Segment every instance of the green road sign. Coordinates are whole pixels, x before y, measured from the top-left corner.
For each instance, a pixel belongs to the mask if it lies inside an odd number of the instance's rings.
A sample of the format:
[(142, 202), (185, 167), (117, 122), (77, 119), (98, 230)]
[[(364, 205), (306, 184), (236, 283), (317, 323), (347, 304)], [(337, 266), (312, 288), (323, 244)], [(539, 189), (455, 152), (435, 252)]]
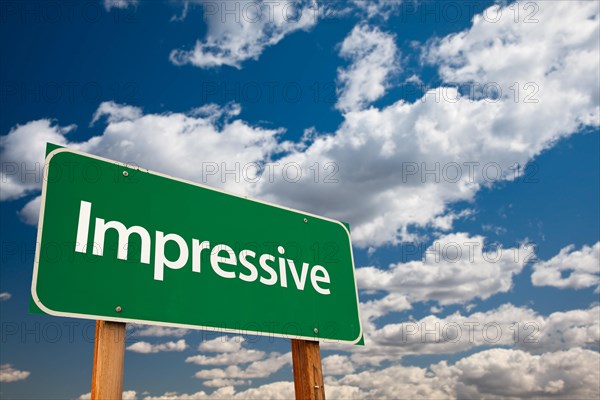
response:
[(56, 148), (47, 155), (32, 286), (32, 299), (43, 312), (58, 316), (142, 323), (313, 340), (325, 340), (358, 343), (362, 335), (349, 230), (340, 222), (298, 211), (226, 193), (189, 182), (64, 148)]

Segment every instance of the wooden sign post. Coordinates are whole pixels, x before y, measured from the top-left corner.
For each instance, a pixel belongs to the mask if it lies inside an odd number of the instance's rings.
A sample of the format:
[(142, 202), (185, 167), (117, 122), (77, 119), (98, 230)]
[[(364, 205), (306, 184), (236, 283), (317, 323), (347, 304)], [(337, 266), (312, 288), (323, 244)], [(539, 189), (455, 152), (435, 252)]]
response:
[(296, 400), (325, 400), (325, 395), (322, 371), (319, 342), (291, 339), (295, 395)]
[[(242, 326), (257, 326), (249, 334), (289, 338), (288, 326), (299, 327), (292, 348), (296, 399), (322, 400), (325, 396), (318, 339), (340, 343), (364, 345), (349, 225), (339, 221), (251, 199), (78, 151), (47, 144), (44, 173), (54, 179), (43, 179), (37, 241), (31, 290), (31, 311), (50, 315), (97, 320), (91, 394), (93, 400), (122, 398), (125, 343), (125, 323), (148, 324), (217, 331), (237, 331)], [(167, 257), (169, 245), (178, 245), (180, 256), (176, 264)], [(316, 245), (337, 250), (334, 259), (314, 250)], [(56, 253), (55, 243), (72, 243), (56, 257), (42, 256)], [(236, 301), (223, 301), (232, 293), (243, 293), (243, 307)], [(272, 243), (276, 246), (252, 246), (253, 250), (239, 248), (240, 244)], [(259, 275), (258, 265), (273, 276), (268, 283)], [(202, 255), (210, 255), (210, 264), (201, 270)], [(278, 261), (279, 269), (264, 266), (267, 260)], [(97, 179), (88, 179), (88, 167), (93, 167)], [(293, 256), (286, 253), (285, 243), (294, 245)], [(200, 307), (207, 302), (218, 302), (220, 307)], [(115, 201), (115, 192), (128, 201)], [(317, 329), (334, 323), (336, 329)], [(132, 237), (141, 246), (129, 246)], [(230, 255), (226, 258), (217, 256), (224, 251)], [(222, 270), (223, 263), (232, 266)], [(269, 229), (256, 229), (267, 224)]]
[(125, 345), (125, 334), (126, 324), (119, 322), (102, 321), (98, 320), (96, 323), (96, 331), (94, 353), (94, 360), (92, 376), (91, 400), (113, 400), (122, 398), (123, 377)]

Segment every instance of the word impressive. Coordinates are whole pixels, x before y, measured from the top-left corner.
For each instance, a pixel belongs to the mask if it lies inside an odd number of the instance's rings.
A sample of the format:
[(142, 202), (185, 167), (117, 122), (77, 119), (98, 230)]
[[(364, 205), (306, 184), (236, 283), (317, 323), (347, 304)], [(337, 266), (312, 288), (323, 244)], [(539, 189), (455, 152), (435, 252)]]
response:
[[(293, 287), (301, 292), (305, 289), (308, 277), (313, 290), (322, 295), (330, 295), (330, 277), (326, 267), (319, 265), (310, 266), (306, 261), (297, 266), (294, 260), (284, 258), (285, 250), (283, 246), (277, 246), (279, 257), (267, 253), (258, 255), (255, 251), (245, 249), (236, 254), (232, 248), (224, 244), (211, 245), (210, 241), (191, 238), (191, 270), (195, 273), (202, 273), (201, 257), (203, 252), (210, 252), (210, 266), (213, 272), (224, 279), (239, 279), (246, 282), (256, 282), (268, 286), (279, 284), (282, 288)], [(107, 221), (101, 218), (95, 218), (92, 255), (104, 256), (104, 244), (107, 230), (114, 229), (118, 234), (118, 242), (117, 259), (127, 261), (130, 235), (135, 234), (141, 238), (140, 263), (151, 264), (151, 236), (147, 229), (141, 226), (127, 227), (119, 221)], [(154, 280), (164, 281), (165, 267), (174, 271), (189, 266), (190, 248), (187, 241), (178, 234), (156, 231), (154, 250)], [(92, 208), (92, 202), (80, 201), (80, 206), (76, 237), (75, 252), (87, 254)], [(176, 260), (169, 259), (165, 253), (165, 249), (170, 241), (178, 246), (179, 254)]]

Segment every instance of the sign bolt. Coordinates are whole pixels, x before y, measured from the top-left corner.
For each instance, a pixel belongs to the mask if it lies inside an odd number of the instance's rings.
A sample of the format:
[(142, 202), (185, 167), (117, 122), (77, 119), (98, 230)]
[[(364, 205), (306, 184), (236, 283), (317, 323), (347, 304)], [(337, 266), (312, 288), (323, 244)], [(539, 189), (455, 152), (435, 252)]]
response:
[(315, 329), (313, 330), (315, 334), (319, 334), (317, 333), (319, 332), (317, 328), (313, 328)]
[(308, 221), (308, 219), (306, 218), (304, 218), (304, 223), (307, 223)]
[(121, 306), (117, 306), (115, 309), (116, 312), (119, 313), (122, 311), (122, 307)]
[(123, 171), (123, 176), (126, 177), (128, 176), (128, 171)]

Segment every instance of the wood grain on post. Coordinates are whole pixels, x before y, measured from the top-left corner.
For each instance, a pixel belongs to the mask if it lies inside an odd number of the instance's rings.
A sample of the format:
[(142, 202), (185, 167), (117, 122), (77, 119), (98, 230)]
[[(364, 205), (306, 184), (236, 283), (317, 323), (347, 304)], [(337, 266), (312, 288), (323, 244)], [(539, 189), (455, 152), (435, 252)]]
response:
[(98, 320), (96, 323), (96, 331), (94, 353), (94, 360), (92, 377), (91, 400), (111, 400), (115, 399), (120, 400), (122, 397), (125, 343), (125, 335), (126, 323), (103, 321)]
[(297, 400), (325, 400), (325, 395), (322, 372), (319, 342), (291, 339), (294, 378), (295, 396)]

